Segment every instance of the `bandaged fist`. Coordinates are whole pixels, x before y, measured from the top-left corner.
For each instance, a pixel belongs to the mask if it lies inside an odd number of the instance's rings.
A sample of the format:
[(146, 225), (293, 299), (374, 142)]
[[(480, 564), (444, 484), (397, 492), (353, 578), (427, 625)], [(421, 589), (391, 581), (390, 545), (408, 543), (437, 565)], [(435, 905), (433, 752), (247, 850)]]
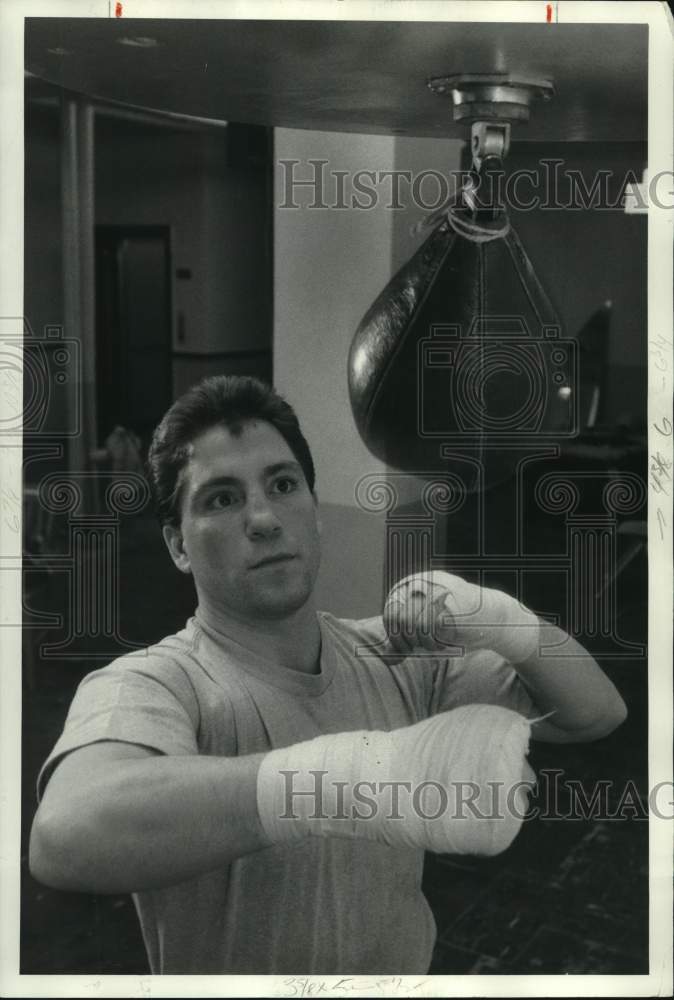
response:
[(537, 650), (539, 641), (539, 622), (536, 616), (508, 594), (498, 590), (478, 586), (444, 571), (435, 570), (411, 575), (398, 582), (392, 589), (385, 604), (383, 620), (391, 646), (396, 654), (406, 656), (418, 651), (459, 653), (463, 650), (489, 648), (499, 653), (512, 663), (523, 662)]
[(395, 847), (417, 848), (442, 853), (493, 855), (505, 850), (517, 835), (528, 808), (528, 798), (535, 776), (527, 761), (531, 725), (523, 716), (500, 706), (472, 703), (392, 731), (359, 731), (322, 735), (311, 740), (271, 751), (262, 760), (258, 774), (257, 797), (259, 820), (270, 844), (290, 843), (306, 836), (369, 839)]

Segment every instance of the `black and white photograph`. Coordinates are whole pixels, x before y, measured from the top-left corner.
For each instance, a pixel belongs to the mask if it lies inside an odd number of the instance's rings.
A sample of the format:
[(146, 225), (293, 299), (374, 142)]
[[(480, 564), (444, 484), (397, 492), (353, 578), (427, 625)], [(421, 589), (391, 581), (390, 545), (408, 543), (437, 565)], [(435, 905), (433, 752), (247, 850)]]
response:
[(1, 11), (0, 558), (2, 804), (0, 993), (4, 996), (664, 996), (672, 994), (672, 225), (674, 202), (671, 14), (665, 4), (395, 2), (8, 2)]

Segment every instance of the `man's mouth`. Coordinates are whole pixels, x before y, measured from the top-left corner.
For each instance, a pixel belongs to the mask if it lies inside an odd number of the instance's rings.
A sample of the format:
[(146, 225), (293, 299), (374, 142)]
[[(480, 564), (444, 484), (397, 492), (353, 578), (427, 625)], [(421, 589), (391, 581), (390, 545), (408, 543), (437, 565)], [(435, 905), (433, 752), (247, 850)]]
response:
[(255, 563), (251, 568), (254, 569), (289, 561), (293, 560), (296, 556), (285, 553), (281, 553), (276, 555), (270, 556)]

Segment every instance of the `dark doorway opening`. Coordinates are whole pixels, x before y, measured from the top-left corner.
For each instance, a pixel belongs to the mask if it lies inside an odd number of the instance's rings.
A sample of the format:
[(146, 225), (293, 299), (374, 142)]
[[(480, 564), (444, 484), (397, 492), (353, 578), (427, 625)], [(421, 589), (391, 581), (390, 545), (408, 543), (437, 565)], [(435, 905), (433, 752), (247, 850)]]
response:
[(171, 363), (172, 341), (171, 246), (169, 226), (124, 226), (100, 225), (95, 229), (97, 385), (98, 404), (97, 429), (99, 443), (118, 425), (135, 432), (146, 446), (152, 431), (172, 401), (172, 374)]

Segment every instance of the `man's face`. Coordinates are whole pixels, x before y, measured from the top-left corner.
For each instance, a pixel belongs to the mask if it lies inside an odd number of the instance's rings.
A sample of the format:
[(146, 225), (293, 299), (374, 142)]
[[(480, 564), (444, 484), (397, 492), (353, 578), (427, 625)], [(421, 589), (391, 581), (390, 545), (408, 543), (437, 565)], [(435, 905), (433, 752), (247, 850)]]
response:
[(319, 525), (315, 499), (310, 491), (301, 468), (286, 441), (272, 425), (261, 420), (245, 423), (238, 437), (222, 426), (212, 427), (194, 440), (191, 457), (183, 471), (181, 528), (164, 527), (164, 536), (178, 569), (193, 574), (200, 602), (230, 618), (252, 624), (263, 619), (281, 619), (300, 609), (312, 594), (320, 559)]

